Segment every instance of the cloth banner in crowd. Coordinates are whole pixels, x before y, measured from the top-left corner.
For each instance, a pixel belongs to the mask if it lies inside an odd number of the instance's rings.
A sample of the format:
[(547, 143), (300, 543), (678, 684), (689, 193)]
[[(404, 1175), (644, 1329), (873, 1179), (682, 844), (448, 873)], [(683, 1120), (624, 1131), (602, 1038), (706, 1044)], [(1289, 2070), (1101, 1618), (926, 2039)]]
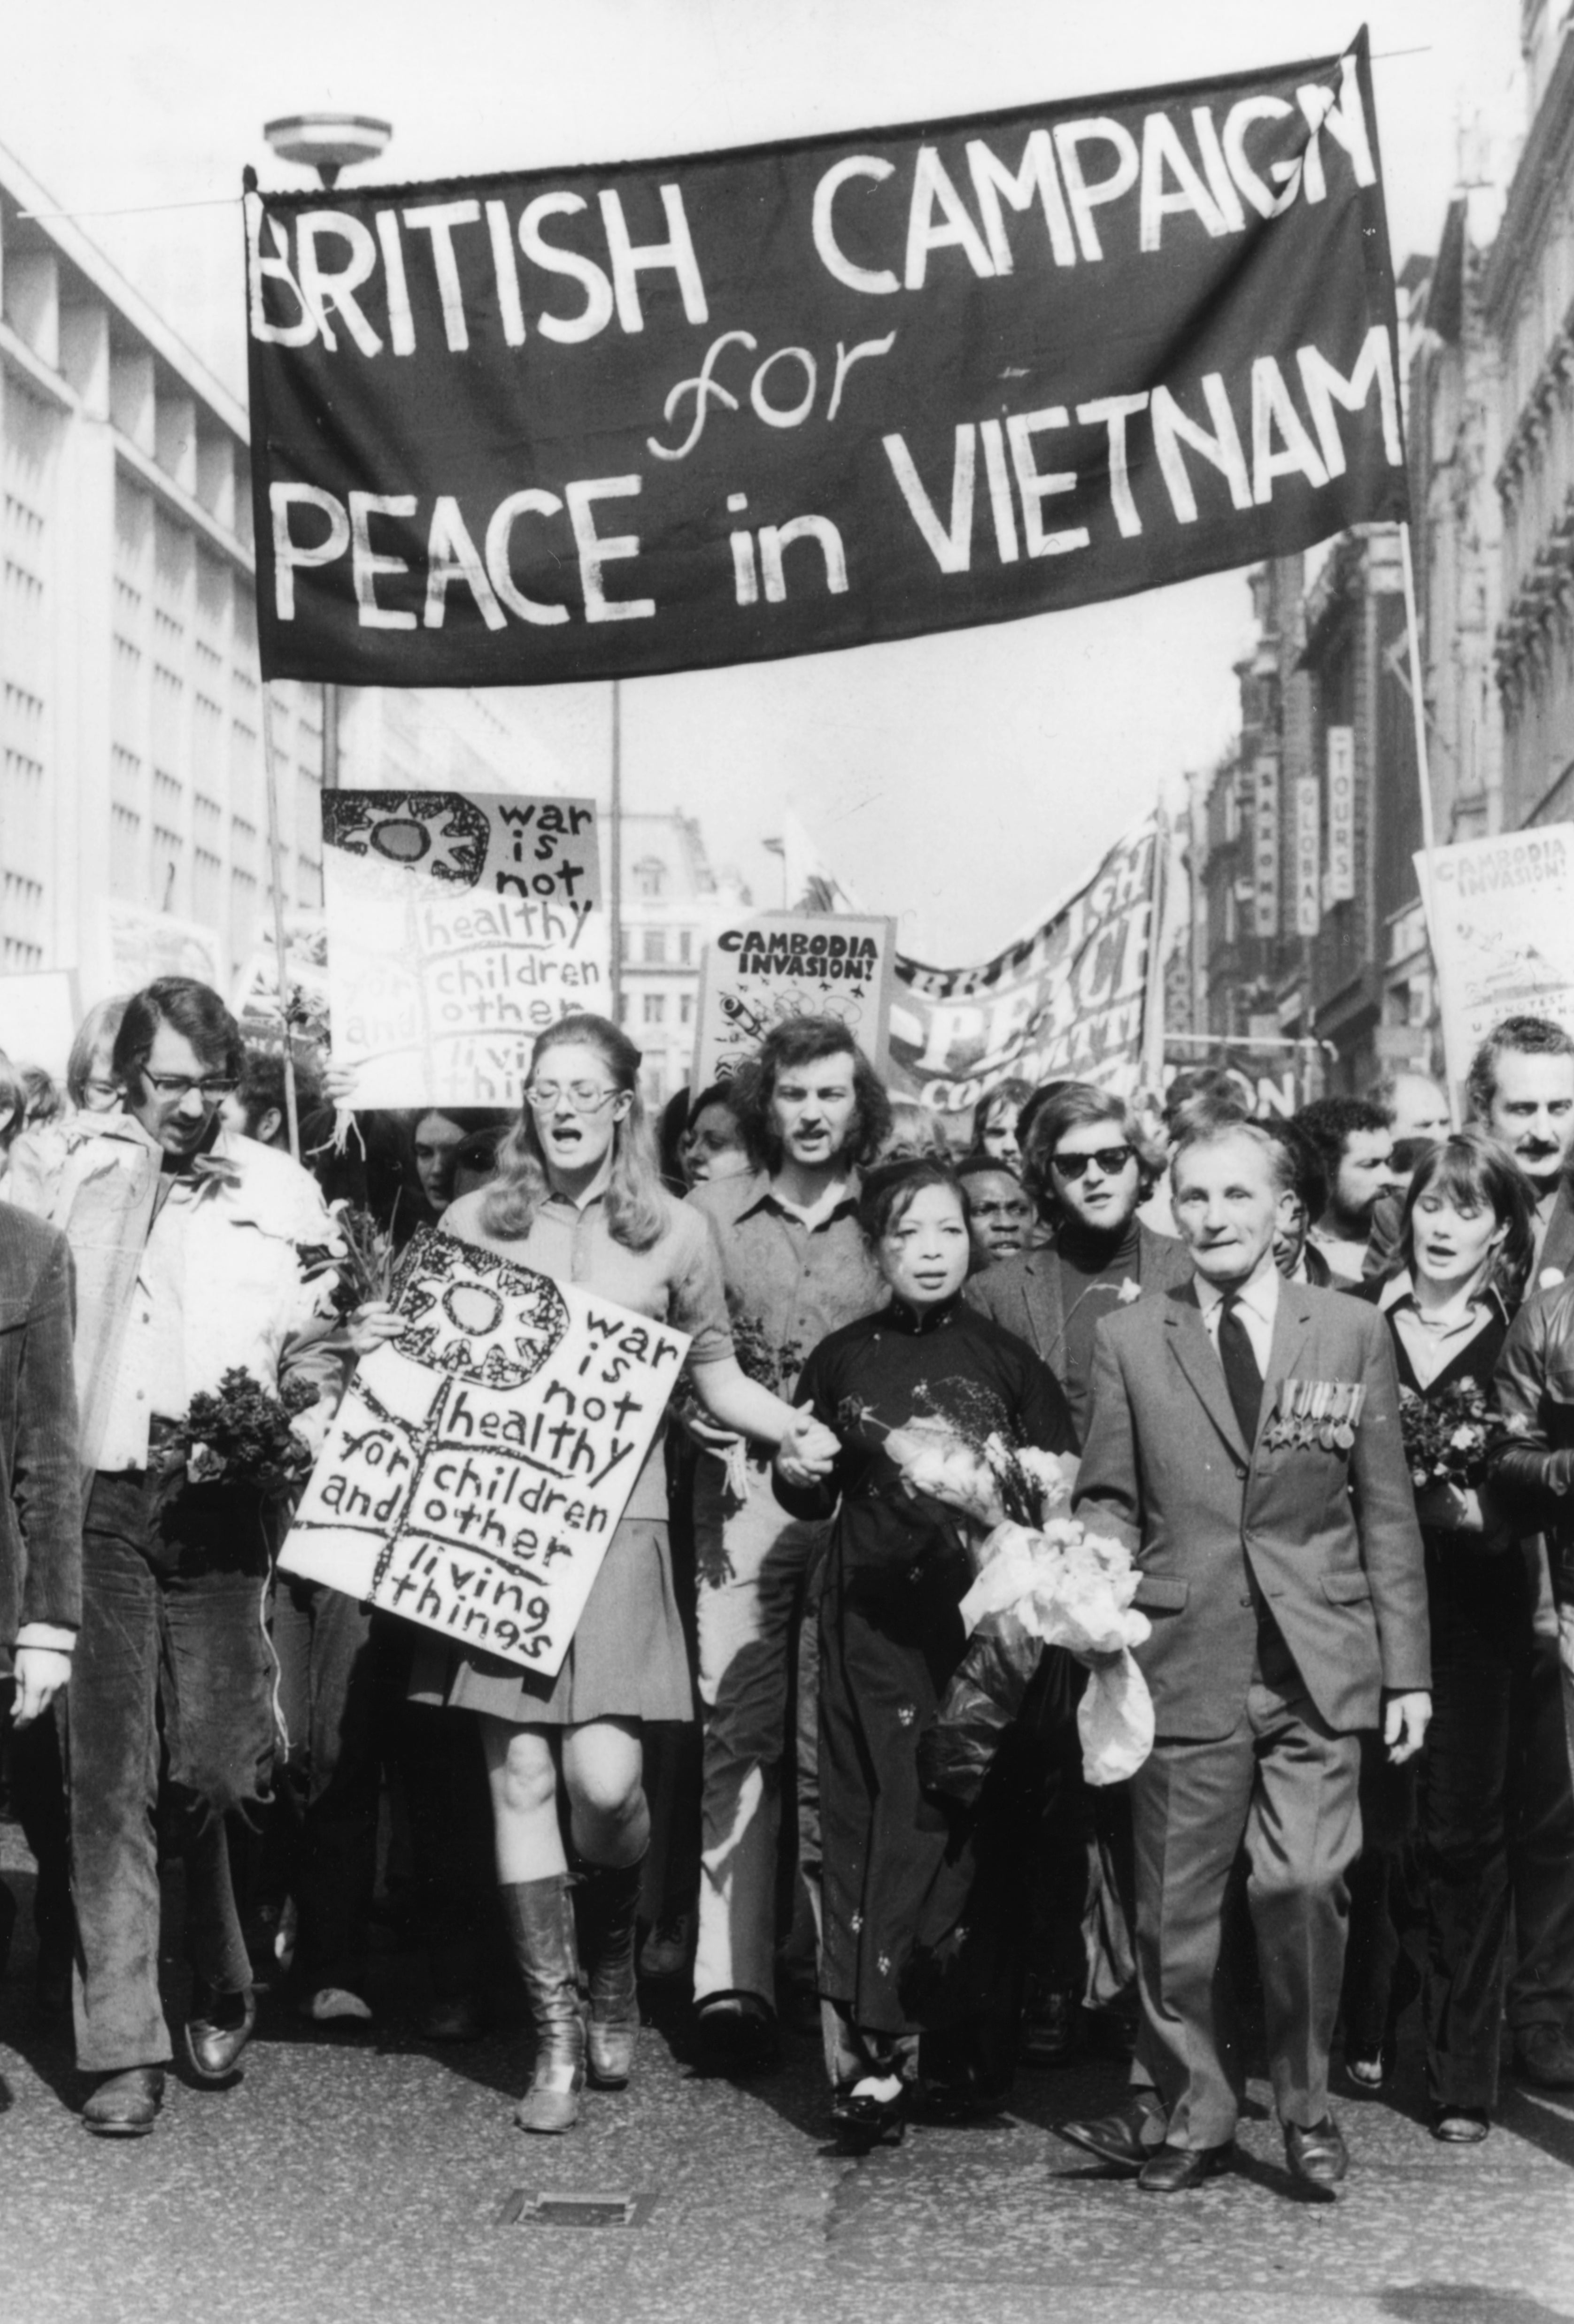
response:
[(76, 1028), (81, 1018), (77, 975), (73, 970), (9, 973), (0, 976), (0, 1053), (14, 1065), (39, 1065), (56, 1078), (63, 1077)]
[(1165, 1042), (1162, 1084), (1166, 1094), (1178, 1076), (1205, 1068), (1224, 1069), (1249, 1111), (1257, 1116), (1287, 1119), (1320, 1092), (1322, 1052), (1316, 1040), (1254, 1039), (1250, 1037), (1214, 1039), (1174, 1038)]
[(834, 1017), (844, 1022), (878, 1072), (885, 1073), (895, 952), (895, 922), (888, 918), (815, 913), (765, 915), (739, 920), (718, 930), (704, 952), (692, 1086), (697, 1093), (730, 1076), (780, 1020), (801, 1014)]
[(892, 1009), (890, 1054), (897, 1083), (944, 1111), (964, 1111), (1005, 1079), (1018, 1077), (1033, 1084), (1061, 1076), (1089, 1082), (1124, 1095), (1136, 1087), (1143, 1065), (1158, 853), (1156, 825), (1150, 818), (1109, 851), (1090, 880), (1018, 943), (978, 968), (945, 970), (897, 956), (898, 991)]
[(260, 659), (264, 677), (400, 687), (549, 683), (755, 661), (1024, 617), (1292, 553), (1356, 522), (1405, 516), (1394, 300), (1366, 34), (1347, 53), (1186, 84), (663, 160), (245, 198)]
[[(1429, 939), (1438, 970), (1447, 1073), (1452, 1086), (1462, 1084), (1475, 1051), (1492, 1027), (1507, 1016), (1528, 1013), (1552, 1019), (1574, 1035), (1574, 824), (1528, 829), (1431, 851)], [(1428, 898), (1427, 856), (1421, 852), (1413, 858), (1422, 898)]]
[(286, 1011), (292, 1034), (326, 1049), (329, 1047), (329, 996), (327, 963), (327, 921), (323, 912), (289, 911), (285, 917), (285, 987), (282, 998), (273, 929), (266, 925), (236, 985), (233, 1010), (248, 1042), (277, 1051), (283, 1046)]
[(356, 1070), (353, 1101), (358, 1108), (423, 1104), (518, 1105), (534, 1038), (569, 1011), (583, 1009), (609, 1013), (610, 937), (602, 899), (597, 808), (589, 799), (434, 792), (334, 791), (322, 794), (323, 856), (332, 1050), (335, 1065)]
[(683, 1363), (689, 1336), (449, 1235), (421, 1228), (403, 1260), (395, 1305), (405, 1329), (360, 1360), (280, 1554), (281, 1566), (550, 1678), (556, 1674)]

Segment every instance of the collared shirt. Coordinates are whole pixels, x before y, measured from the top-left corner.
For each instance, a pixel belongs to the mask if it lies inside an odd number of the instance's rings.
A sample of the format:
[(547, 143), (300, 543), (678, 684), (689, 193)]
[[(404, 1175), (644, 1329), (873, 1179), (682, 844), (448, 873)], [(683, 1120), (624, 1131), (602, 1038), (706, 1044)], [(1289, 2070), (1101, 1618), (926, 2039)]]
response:
[(165, 1174), (154, 1218), (141, 1253), (97, 1466), (109, 1472), (146, 1468), (152, 1417), (179, 1420), (190, 1407), (190, 1395), (187, 1386), (184, 1314), (187, 1293), (187, 1247), (199, 1182), (179, 1175)]
[[(565, 1194), (551, 1193), (539, 1204), (523, 1237), (505, 1237), (487, 1231), (483, 1223), (486, 1188), (463, 1197), (444, 1213), (441, 1229), (525, 1265), (561, 1284), (572, 1283), (625, 1308), (690, 1334), (689, 1367), (718, 1361), (734, 1352), (717, 1254), (701, 1222), (682, 1204), (662, 1196), (666, 1224), (653, 1244), (640, 1251), (615, 1240), (606, 1220), (604, 1187), (595, 1187), (578, 1204)], [(669, 1516), (661, 1432), (659, 1428), (625, 1508), (625, 1517), (665, 1521)]]
[[(1262, 1375), (1266, 1379), (1282, 1281), (1277, 1268), (1271, 1263), (1237, 1291), (1237, 1308)], [(1194, 1286), (1211, 1344), (1218, 1351), (1219, 1326), (1225, 1290), (1210, 1282), (1199, 1270), (1194, 1278)]]
[(1315, 1225), (1310, 1230), (1309, 1238), (1321, 1252), (1336, 1280), (1356, 1282), (1362, 1280), (1368, 1245), (1366, 1241), (1348, 1241)]
[(887, 1292), (856, 1222), (857, 1180), (850, 1176), (845, 1194), (810, 1228), (773, 1194), (767, 1172), (701, 1184), (690, 1192), (688, 1204), (705, 1219), (720, 1259), (736, 1351), (745, 1373), (791, 1402), (804, 1364), (816, 1346), (832, 1332), (883, 1305)]
[(1424, 1390), (1486, 1327), (1495, 1314), (1503, 1316), (1501, 1303), (1490, 1289), (1472, 1300), (1462, 1314), (1445, 1329), (1437, 1329), (1421, 1315), (1409, 1270), (1403, 1270), (1384, 1286), (1377, 1304), (1388, 1314), (1403, 1344), (1405, 1353), (1418, 1387)]
[(1537, 1200), (1532, 1213), (1532, 1254), (1531, 1274), (1532, 1283), (1539, 1272), (1542, 1253), (1544, 1247), (1551, 1218), (1563, 1181), (1560, 1176), (1553, 1185), (1550, 1191)]

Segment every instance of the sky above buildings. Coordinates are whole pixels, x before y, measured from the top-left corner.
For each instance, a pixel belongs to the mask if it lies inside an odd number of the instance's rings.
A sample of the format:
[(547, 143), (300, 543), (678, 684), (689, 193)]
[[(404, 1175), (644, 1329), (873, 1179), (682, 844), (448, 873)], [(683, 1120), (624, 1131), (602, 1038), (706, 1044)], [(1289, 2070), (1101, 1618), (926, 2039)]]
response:
[[(0, 98), (0, 138), (229, 388), (245, 392), (239, 170), (253, 161), (267, 184), (309, 182), (266, 152), (260, 124), (277, 115), (336, 106), (390, 118), (394, 140), (375, 176), (393, 180), (646, 156), (953, 115), (1225, 71), (1338, 50), (1362, 21), (1360, 5), (1319, 0), (1122, 1), (1102, 11), (1073, 0), (282, 0), (246, 13), (203, 0), (54, 0), (11, 14)], [(699, 816), (714, 861), (736, 862), (761, 903), (779, 902), (780, 869), (760, 846), (791, 806), (866, 908), (896, 914), (903, 949), (934, 963), (969, 964), (997, 949), (1193, 766), (1209, 764), (1230, 740), (1238, 704), (1232, 665), (1247, 642), (1248, 598), (1241, 575), (1224, 575), (1107, 606), (829, 656), (630, 682), (622, 699), (627, 805)], [(1521, 120), (1515, 0), (1368, 0), (1378, 112), (1395, 262), (1434, 246), (1449, 194), (1462, 180), (1502, 177)], [(594, 772), (607, 722), (580, 689), (542, 688), (543, 722), (580, 737), (580, 764)]]

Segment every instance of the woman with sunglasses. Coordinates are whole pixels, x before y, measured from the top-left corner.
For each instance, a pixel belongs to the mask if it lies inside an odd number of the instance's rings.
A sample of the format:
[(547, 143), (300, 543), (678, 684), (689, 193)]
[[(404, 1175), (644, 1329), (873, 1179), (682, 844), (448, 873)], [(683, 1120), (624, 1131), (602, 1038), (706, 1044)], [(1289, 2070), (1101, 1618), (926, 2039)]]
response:
[[(642, 1721), (690, 1720), (693, 1691), (672, 1584), (662, 1444), (652, 1444), (555, 1681), (489, 1657), (429, 1646), (418, 1653), (413, 1693), (479, 1713), (493, 1801), (497, 1873), (506, 1923), (537, 2024), (532, 2081), (514, 2116), (521, 2129), (551, 2134), (576, 2121), (583, 2083), (618, 2089), (628, 2081), (638, 2021), (634, 1964), (635, 1916), (651, 1821), (643, 1784)], [(665, 1192), (637, 1084), (641, 1053), (610, 1020), (583, 1013), (565, 1018), (536, 1041), (520, 1118), (501, 1146), (495, 1179), (447, 1208), (442, 1231), (690, 1334), (687, 1375), (705, 1412), (727, 1429), (776, 1448), (784, 1473), (806, 1484), (829, 1469), (838, 1448), (830, 1433), (743, 1374), (734, 1356), (719, 1267), (703, 1219)], [(588, 2021), (581, 2002), (581, 1945), (589, 1998)]]

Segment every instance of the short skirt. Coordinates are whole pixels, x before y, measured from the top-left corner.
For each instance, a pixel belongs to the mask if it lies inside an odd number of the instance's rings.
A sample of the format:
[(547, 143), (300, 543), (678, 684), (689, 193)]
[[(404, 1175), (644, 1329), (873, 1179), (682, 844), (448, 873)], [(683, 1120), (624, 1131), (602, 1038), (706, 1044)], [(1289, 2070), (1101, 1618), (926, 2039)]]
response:
[(433, 1633), (424, 1633), (415, 1647), (409, 1693), (414, 1702), (473, 1711), (518, 1725), (576, 1726), (604, 1718), (689, 1723), (695, 1716), (694, 1685), (688, 1650), (674, 1591), (668, 1526), (665, 1522), (634, 1517), (618, 1524), (559, 1674), (550, 1680), (499, 1658), (458, 1650)]

